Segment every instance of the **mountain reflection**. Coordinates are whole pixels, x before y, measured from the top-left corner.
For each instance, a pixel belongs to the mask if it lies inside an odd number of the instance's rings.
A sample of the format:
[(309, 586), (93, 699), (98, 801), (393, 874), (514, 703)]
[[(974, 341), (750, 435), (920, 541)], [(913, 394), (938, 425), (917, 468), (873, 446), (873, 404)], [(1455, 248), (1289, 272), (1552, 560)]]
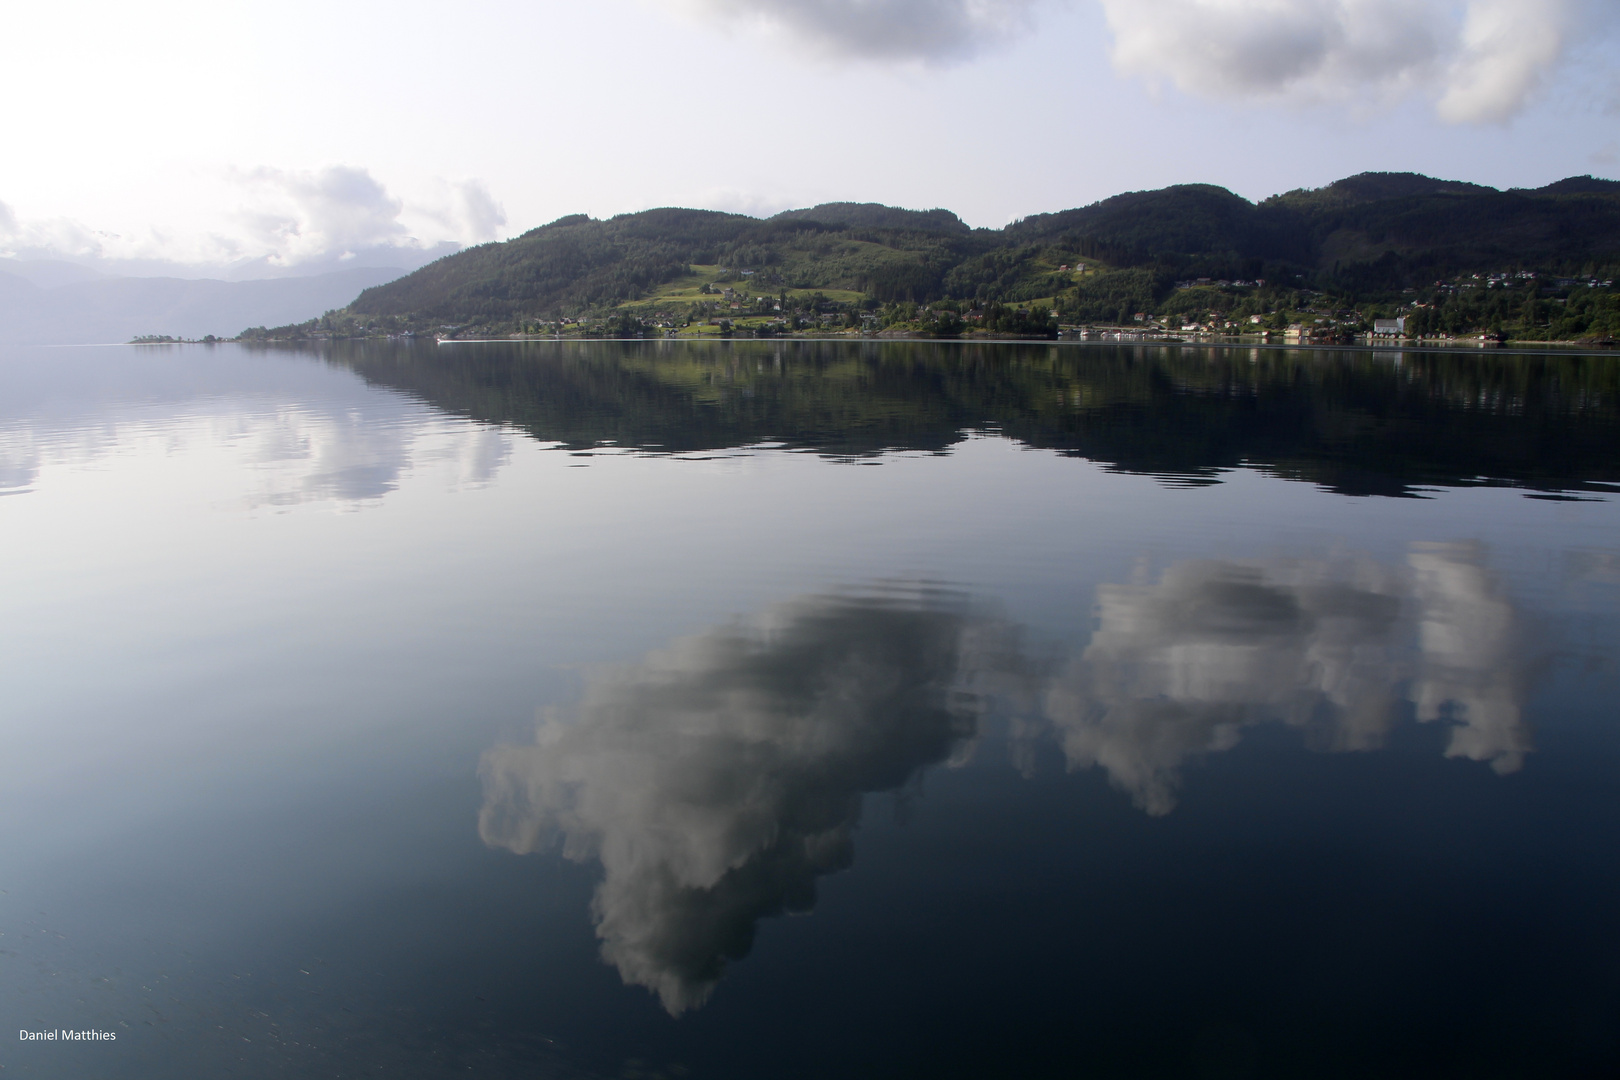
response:
[(919, 591), (910, 595), (811, 598), (777, 608), (755, 625), (730, 627), (676, 642), (641, 662), (605, 671), (592, 680), (575, 724), (545, 724), (535, 745), (492, 750), (482, 763), (487, 795), (479, 830), (485, 842), (526, 854), (559, 843), (571, 860), (599, 859), (606, 872), (592, 906), (603, 954), (628, 983), (649, 987), (672, 1015), (703, 1003), (729, 961), (748, 953), (758, 918), (812, 907), (817, 877), (849, 866), (864, 793), (901, 788), (925, 766), (945, 760), (976, 733), (976, 709), (963, 681), (977, 647), (961, 597)]
[(1027, 445), (1185, 483), (1217, 483), (1223, 470), (1250, 467), (1351, 495), (1416, 496), (1427, 486), (1506, 485), (1548, 492), (1611, 491), (1620, 478), (1620, 368), (1609, 357), (1434, 353), (1381, 354), (1371, 349), (1316, 351), (1190, 347), (851, 341), (623, 342), (487, 343), (441, 347), (428, 343), (331, 343), (327, 356), (377, 385), (405, 390), (451, 412), (525, 431), (538, 440), (580, 450), (606, 445), (652, 453), (702, 453), (767, 444), (842, 458), (871, 456), (894, 450), (943, 452), (973, 431), (993, 431)]
[(703, 1004), (730, 961), (747, 955), (758, 919), (814, 906), (816, 878), (850, 866), (864, 794), (902, 788), (929, 765), (967, 756), (1000, 703), (1034, 703), (1005, 718), (1013, 760), (1030, 762), (1035, 741), (1055, 740), (1072, 771), (1097, 766), (1146, 813), (1163, 816), (1174, 808), (1181, 769), (1200, 756), (1233, 749), (1249, 726), (1275, 721), (1301, 728), (1319, 750), (1362, 751), (1379, 748), (1401, 715), (1451, 726), (1446, 755), (1488, 763), (1499, 775), (1519, 770), (1532, 745), (1521, 712), (1527, 666), (1516, 613), (1472, 544), (1421, 544), (1398, 566), (1352, 556), (1318, 560), (1190, 561), (1172, 565), (1155, 581), (1098, 588), (1096, 629), (1084, 652), (1055, 665), (1022, 653), (1017, 632), (949, 591), (919, 589), (872, 596), (817, 596), (778, 606), (756, 621), (679, 640), (637, 663), (606, 669), (591, 679), (576, 719), (544, 723), (535, 744), (491, 750), (482, 763), (486, 797), (478, 825), (484, 842), (522, 854), (559, 847), (570, 860), (599, 860), (605, 872), (592, 906), (602, 953), (628, 983), (652, 989), (672, 1015)]

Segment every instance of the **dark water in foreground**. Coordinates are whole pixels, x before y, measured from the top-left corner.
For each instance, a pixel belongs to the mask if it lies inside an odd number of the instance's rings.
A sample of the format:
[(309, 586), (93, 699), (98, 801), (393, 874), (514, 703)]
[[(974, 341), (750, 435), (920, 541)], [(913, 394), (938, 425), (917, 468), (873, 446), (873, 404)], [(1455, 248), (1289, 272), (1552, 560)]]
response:
[[(307, 354), (220, 348), (36, 350), (0, 355), (0, 1017), (0, 1063), (8, 1077), (1257, 1077), (1610, 1076), (1620, 1060), (1620, 358), (1066, 346), (752, 343), (370, 346)], [(101, 1042), (12, 1042), (11, 1030), (115, 1033)]]

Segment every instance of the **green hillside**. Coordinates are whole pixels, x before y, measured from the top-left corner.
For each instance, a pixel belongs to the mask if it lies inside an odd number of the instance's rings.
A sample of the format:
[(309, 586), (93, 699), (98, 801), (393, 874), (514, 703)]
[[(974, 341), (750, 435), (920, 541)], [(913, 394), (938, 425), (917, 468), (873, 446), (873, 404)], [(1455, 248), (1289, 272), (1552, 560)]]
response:
[(1051, 336), (1061, 323), (1148, 325), (1222, 332), (1348, 333), (1370, 329), (1371, 319), (1403, 315), (1422, 334), (1492, 334), (1548, 340), (1620, 336), (1620, 305), (1610, 283), (1620, 267), (1620, 183), (1578, 176), (1535, 190), (1502, 190), (1410, 174), (1369, 173), (1253, 203), (1215, 185), (1187, 185), (1122, 194), (1085, 207), (1027, 217), (999, 230), (972, 229), (947, 210), (912, 211), (875, 204), (833, 203), (761, 218), (670, 207), (598, 220), (574, 214), (507, 241), (471, 248), (361, 294), (348, 309), (304, 326), (252, 331), (247, 337), (362, 336), (384, 333), (660, 335), (898, 332), (935, 336), (974, 334)]
[(1388, 182), (1420, 178), (1374, 176), (1353, 178), (1314, 192), (1291, 192), (1261, 205), (1292, 213), (1310, 233), (1309, 255), (1315, 269), (1357, 280), (1371, 276), (1374, 284), (1393, 286), (1423, 283), (1426, 276), (1540, 267), (1554, 273), (1575, 273), (1614, 263), (1620, 234), (1620, 183), (1575, 177), (1537, 190), (1500, 191), (1469, 185), (1434, 182), (1428, 185)]
[(1163, 263), (1172, 266), (1204, 262), (1258, 260), (1303, 262), (1309, 259), (1309, 251), (1297, 241), (1298, 221), (1291, 215), (1257, 207), (1226, 189), (1210, 185), (1183, 185), (1155, 191), (1122, 194), (1084, 208), (1025, 218), (1003, 230), (1007, 238), (1020, 243), (1060, 241), (1073, 245), (1090, 239), (1105, 254), (1132, 264)]

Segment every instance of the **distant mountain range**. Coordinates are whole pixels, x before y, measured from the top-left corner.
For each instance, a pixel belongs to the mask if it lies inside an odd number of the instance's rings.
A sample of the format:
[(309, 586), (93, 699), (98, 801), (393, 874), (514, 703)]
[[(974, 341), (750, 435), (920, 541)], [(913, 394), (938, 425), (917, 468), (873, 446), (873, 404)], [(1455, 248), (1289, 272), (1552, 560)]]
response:
[(1186, 185), (1119, 195), (1086, 207), (1027, 217), (1000, 230), (972, 229), (947, 210), (912, 211), (873, 204), (832, 203), (762, 219), (708, 211), (662, 208), (598, 221), (582, 215), (566, 217), (505, 242), (473, 247), (361, 293), (347, 311), (355, 320), (391, 320), (395, 328), (457, 324), (499, 330), (520, 329), (528, 322), (636, 305), (643, 311), (692, 302), (699, 279), (733, 281), (756, 296), (819, 289), (848, 301), (1014, 303), (1052, 298), (1082, 313), (1151, 310), (1174, 290), (1178, 278), (1267, 282), (1355, 297), (1394, 296), (1454, 275), (1532, 269), (1548, 273), (1612, 273), (1620, 264), (1620, 182), (1576, 176), (1535, 190), (1505, 190), (1405, 173), (1370, 173), (1252, 203), (1218, 186)]
[(124, 342), (140, 335), (166, 335), (183, 338), (233, 337), (246, 326), (302, 322), (347, 305), (364, 289), (386, 283), (403, 274), (403, 269), (364, 267), (309, 276), (243, 281), (198, 280), (164, 277), (105, 277), (71, 263), (0, 261), (0, 344), (58, 345)]

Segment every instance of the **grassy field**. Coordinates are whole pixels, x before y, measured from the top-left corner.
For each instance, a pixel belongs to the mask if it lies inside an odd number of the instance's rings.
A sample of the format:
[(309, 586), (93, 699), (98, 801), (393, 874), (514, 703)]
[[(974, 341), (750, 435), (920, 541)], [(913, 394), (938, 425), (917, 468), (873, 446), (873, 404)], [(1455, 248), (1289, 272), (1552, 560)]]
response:
[(711, 285), (720, 290), (731, 287), (739, 298), (778, 297), (785, 293), (790, 300), (806, 301), (819, 294), (826, 300), (839, 303), (855, 303), (864, 299), (866, 294), (850, 289), (822, 288), (791, 288), (758, 284), (750, 279), (721, 282), (721, 277), (727, 273), (727, 267), (694, 265), (691, 274), (664, 283), (651, 295), (636, 301), (620, 304), (619, 310), (644, 317), (661, 311), (683, 316), (693, 303), (716, 303), (722, 306), (714, 312), (717, 317), (727, 317), (728, 312), (721, 294), (717, 292), (706, 294), (701, 291), (705, 284)]
[[(757, 275), (741, 279), (736, 273), (737, 265), (691, 265), (688, 273), (663, 283), (642, 299), (619, 304), (616, 310), (645, 319), (684, 319), (696, 304), (715, 304), (709, 314), (743, 327), (765, 319), (748, 301), (762, 297), (778, 298), (785, 294), (794, 307), (802, 307), (815, 296), (840, 305), (858, 304), (870, 298), (868, 283), (895, 266), (912, 264), (938, 241), (928, 238), (911, 238), (894, 245), (842, 234), (809, 234), (784, 238), (772, 245), (770, 264), (757, 266)], [(1034, 303), (1054, 307), (1054, 290), (1068, 296), (1079, 283), (1095, 281), (1102, 264), (1053, 247), (1036, 244), (1000, 256), (997, 269), (1002, 288), (1012, 285), (1010, 301), (1022, 306)], [(720, 293), (729, 286), (743, 306), (734, 312)]]
[[(862, 276), (908, 255), (885, 245), (842, 237), (812, 237), (778, 246), (779, 261), (748, 278), (739, 278), (733, 266), (691, 264), (689, 273), (660, 284), (649, 296), (617, 305), (615, 310), (650, 321), (685, 320), (697, 305), (713, 305), (694, 325), (681, 329), (686, 336), (712, 336), (720, 333), (718, 327), (702, 324), (708, 319), (729, 319), (737, 330), (764, 324), (776, 313), (761, 313), (750, 301), (787, 296), (791, 307), (803, 307), (814, 298), (842, 305), (860, 304), (871, 296), (857, 287)], [(1014, 263), (1013, 274), (1026, 294), (1046, 285), (1045, 295), (1014, 300), (1015, 305), (1056, 307), (1056, 297), (1048, 291), (1054, 284), (1070, 295), (1075, 283), (1097, 280), (1097, 272), (1103, 269), (1094, 259), (1089, 266), (1056, 250), (1027, 249)], [(733, 311), (721, 291), (730, 287), (741, 307)], [(811, 326), (809, 332), (843, 333), (843, 328)], [(1072, 268), (1065, 273), (1059, 267), (1066, 264)], [(770, 281), (794, 282), (790, 285), (775, 284)]]

